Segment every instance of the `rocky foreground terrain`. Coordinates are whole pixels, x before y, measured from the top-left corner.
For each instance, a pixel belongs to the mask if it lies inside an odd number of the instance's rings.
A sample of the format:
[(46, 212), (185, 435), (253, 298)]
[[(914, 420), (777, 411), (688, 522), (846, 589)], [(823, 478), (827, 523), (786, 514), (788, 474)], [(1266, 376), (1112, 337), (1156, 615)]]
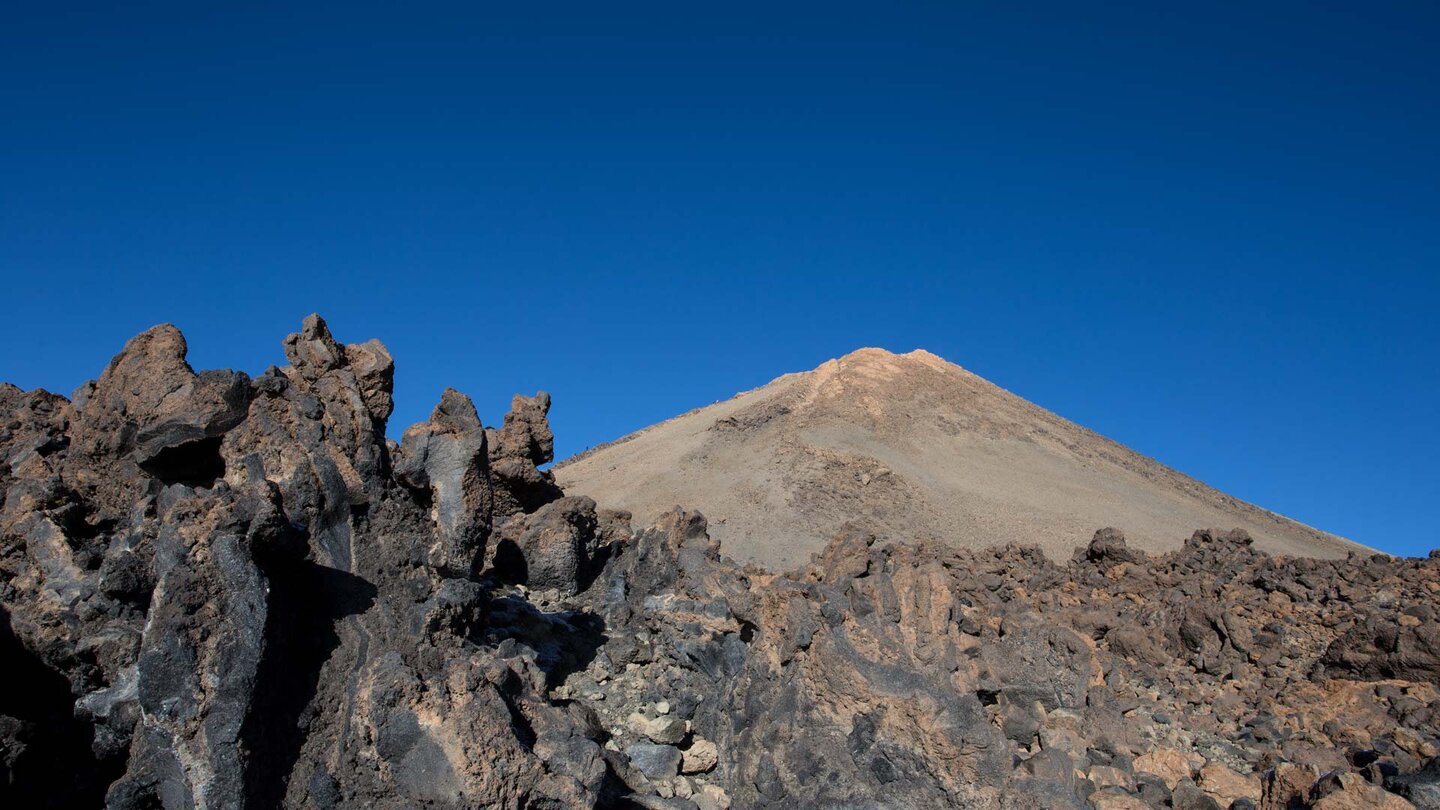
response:
[(546, 396), (518, 397), (500, 427), (485, 428), (468, 398), (449, 390), (428, 421), (387, 442), (393, 362), (381, 343), (341, 345), (313, 315), (284, 345), (290, 365), (260, 374), (191, 371), (180, 332), (162, 325), (139, 336), (73, 398), (0, 386), (0, 635), (7, 685), (0, 693), (0, 806), (151, 808), (385, 807), (620, 808), (1288, 808), (1440, 808), (1440, 560), (1361, 555), (1326, 561), (1265, 554), (1242, 531), (1197, 531), (1177, 551), (1148, 556), (1105, 529), (1063, 565), (1021, 544), (962, 551), (934, 543), (879, 543), (859, 529), (844, 529), (807, 565), (785, 574), (729, 561), (698, 513), (677, 510), (635, 533), (626, 514), (562, 493), (543, 466), (553, 455)]

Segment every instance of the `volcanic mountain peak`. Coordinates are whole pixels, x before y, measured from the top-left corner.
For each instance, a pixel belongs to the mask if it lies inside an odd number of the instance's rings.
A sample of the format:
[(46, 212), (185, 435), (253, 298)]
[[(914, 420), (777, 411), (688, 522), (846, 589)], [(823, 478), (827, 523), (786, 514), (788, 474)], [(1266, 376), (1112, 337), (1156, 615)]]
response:
[(980, 379), (964, 369), (922, 349), (900, 354), (877, 348), (863, 348), (824, 363), (812, 371), (796, 376), (807, 377), (811, 386), (818, 391), (835, 391), (870, 389), (890, 400), (903, 400), (917, 388), (957, 381), (963, 378)]
[(845, 355), (822, 364), (821, 369), (831, 366), (853, 368), (871, 368), (888, 371), (902, 371), (914, 363), (918, 363), (959, 369), (960, 367), (926, 350), (918, 348), (906, 353), (895, 353), (883, 348), (873, 347), (862, 347)]
[(925, 350), (900, 354), (864, 347), (809, 371), (784, 375), (762, 387), (666, 421), (560, 463), (555, 472), (563, 487), (630, 510), (643, 521), (677, 504), (692, 504), (712, 518), (712, 532), (735, 557), (781, 567), (803, 562), (845, 524), (853, 522), (885, 539), (931, 540), (969, 548), (1007, 543), (1036, 544), (1060, 558), (1100, 527), (1118, 524), (1139, 547), (1157, 552), (1177, 548), (1195, 527), (1244, 528), (1267, 550), (1302, 556), (1334, 557), (1362, 547), (1235, 499), (1045, 410)]
[(841, 357), (827, 361), (812, 371), (802, 373), (826, 380), (833, 378), (866, 378), (876, 380), (922, 374), (927, 370), (949, 373), (971, 374), (959, 366), (923, 349), (917, 349), (904, 353), (895, 353), (882, 348), (864, 347), (853, 351)]

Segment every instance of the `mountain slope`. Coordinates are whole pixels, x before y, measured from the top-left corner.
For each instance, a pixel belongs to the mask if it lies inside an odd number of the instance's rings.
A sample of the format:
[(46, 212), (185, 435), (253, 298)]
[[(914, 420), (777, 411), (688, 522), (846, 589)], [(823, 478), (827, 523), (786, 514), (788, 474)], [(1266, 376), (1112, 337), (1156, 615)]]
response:
[(854, 520), (885, 539), (932, 539), (969, 548), (1012, 542), (1038, 544), (1054, 557), (1066, 556), (1101, 526), (1122, 527), (1133, 544), (1150, 551), (1174, 550), (1197, 527), (1244, 528), (1269, 552), (1331, 558), (1364, 548), (1231, 497), (1036, 406), (935, 355), (920, 350), (901, 355), (878, 349), (861, 349), (809, 372), (785, 375), (760, 388), (667, 421), (562, 462), (554, 470), (563, 488), (633, 512), (641, 522), (679, 503), (698, 508), (711, 518), (711, 530), (732, 557), (773, 565), (794, 565), (820, 549), (844, 522)]

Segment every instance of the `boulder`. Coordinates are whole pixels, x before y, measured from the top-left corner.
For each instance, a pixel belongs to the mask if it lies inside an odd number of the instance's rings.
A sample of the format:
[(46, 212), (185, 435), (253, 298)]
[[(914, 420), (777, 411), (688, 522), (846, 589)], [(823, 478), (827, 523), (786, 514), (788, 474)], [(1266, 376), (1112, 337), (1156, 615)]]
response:
[(437, 523), (436, 543), (427, 553), (427, 563), (451, 576), (466, 576), (476, 572), (482, 560), (493, 513), (493, 490), (489, 473), (485, 431), (470, 399), (452, 389), (446, 389), (429, 421), (413, 426), (405, 431), (394, 465), (395, 477), (406, 486), (423, 492)]
[(715, 769), (719, 761), (718, 749), (715, 743), (708, 740), (697, 738), (687, 748), (682, 751), (682, 759), (681, 772), (687, 774), (696, 774), (707, 773)]
[(679, 772), (682, 761), (682, 755), (679, 749), (672, 745), (639, 742), (632, 744), (624, 750), (632, 765), (650, 780), (663, 780), (675, 777)]
[(534, 589), (553, 588), (565, 593), (575, 593), (584, 588), (592, 578), (592, 563), (600, 548), (596, 510), (594, 500), (582, 496), (561, 498), (546, 504), (533, 513), (518, 515), (501, 525), (496, 533), (491, 567), (495, 575), (507, 582), (523, 583)]
[(1134, 769), (1139, 773), (1148, 773), (1159, 777), (1171, 791), (1183, 780), (1188, 780), (1194, 775), (1189, 757), (1176, 749), (1154, 749), (1134, 760)]

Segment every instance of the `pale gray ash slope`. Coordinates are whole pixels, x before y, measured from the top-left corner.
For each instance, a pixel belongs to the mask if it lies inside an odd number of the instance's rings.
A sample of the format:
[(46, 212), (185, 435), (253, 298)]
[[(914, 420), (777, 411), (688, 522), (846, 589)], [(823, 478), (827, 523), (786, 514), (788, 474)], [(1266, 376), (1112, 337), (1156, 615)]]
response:
[(862, 349), (807, 372), (785, 375), (762, 387), (666, 421), (557, 464), (556, 478), (565, 489), (633, 512), (643, 522), (678, 504), (702, 510), (711, 520), (712, 532), (735, 558), (782, 566), (800, 563), (850, 521), (886, 539), (937, 541), (970, 549), (1011, 542), (1037, 544), (1060, 560), (1101, 525), (1121, 526), (1134, 545), (1155, 552), (1174, 550), (1194, 527), (1244, 528), (1266, 552), (1333, 558), (1366, 548), (1233, 498), (1034, 405), (925, 350), (898, 355), (879, 349)]
[(452, 391), (397, 444), (384, 439), (394, 364), (380, 343), (341, 345), (315, 316), (284, 342), (290, 365), (258, 375), (190, 370), (183, 338), (170, 326), (144, 332), (71, 399), (0, 385), (0, 649), (8, 680), (0, 695), (0, 806), (148, 808), (882, 808), (1261, 808), (1438, 807), (1440, 699), (1440, 562), (1365, 555), (1327, 561), (1267, 555), (1242, 532), (1197, 532), (1170, 554), (1150, 557), (1107, 529), (1062, 565), (1031, 545), (961, 550), (934, 543), (881, 545), (863, 531), (841, 531), (807, 567), (785, 575), (728, 561), (696, 512), (673, 511), (637, 534), (624, 514), (563, 493), (542, 466), (552, 455), (547, 396), (518, 397), (499, 428), (485, 428), (467, 397)]

